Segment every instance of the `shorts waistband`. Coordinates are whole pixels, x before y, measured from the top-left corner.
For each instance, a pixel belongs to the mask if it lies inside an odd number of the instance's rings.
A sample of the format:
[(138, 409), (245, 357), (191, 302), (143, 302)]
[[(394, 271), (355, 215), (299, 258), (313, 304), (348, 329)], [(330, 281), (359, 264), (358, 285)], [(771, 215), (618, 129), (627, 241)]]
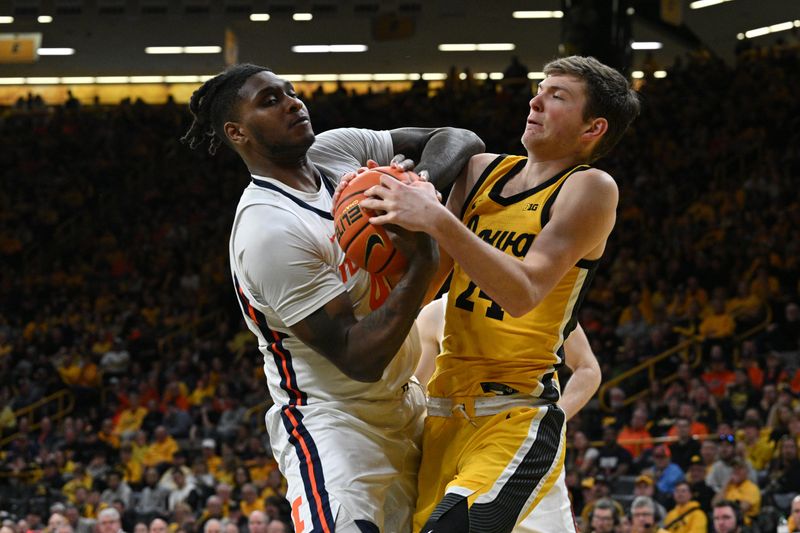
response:
[(512, 395), (477, 397), (465, 397), (453, 398), (427, 397), (427, 416), (449, 417), (459, 413), (464, 415), (478, 417), (495, 415), (510, 408), (519, 406), (538, 407), (552, 405), (552, 402), (525, 394), (512, 394)]

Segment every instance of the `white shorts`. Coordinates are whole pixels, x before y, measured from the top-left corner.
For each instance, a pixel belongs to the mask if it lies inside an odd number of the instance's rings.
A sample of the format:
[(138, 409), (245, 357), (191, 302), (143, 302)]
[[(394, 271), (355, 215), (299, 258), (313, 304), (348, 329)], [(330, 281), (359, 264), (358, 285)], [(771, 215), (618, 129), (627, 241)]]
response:
[(540, 533), (555, 532), (576, 533), (574, 518), (565, 481), (564, 468), (553, 486), (528, 516), (513, 529), (513, 533)]
[(425, 410), (425, 397), (421, 386), (413, 379), (395, 401), (353, 402), (331, 402), (301, 406), (273, 406), (265, 417), (274, 456), (288, 484), (286, 497), (291, 505), (295, 530), (329, 533), (411, 533), (411, 519), (417, 495), (417, 471), (419, 466), (421, 437)]

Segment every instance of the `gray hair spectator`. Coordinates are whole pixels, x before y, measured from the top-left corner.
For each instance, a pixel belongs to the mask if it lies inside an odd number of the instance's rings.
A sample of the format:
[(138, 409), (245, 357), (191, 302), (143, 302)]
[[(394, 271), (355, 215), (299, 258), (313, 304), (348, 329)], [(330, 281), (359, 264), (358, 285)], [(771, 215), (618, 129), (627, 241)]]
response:
[(631, 533), (649, 533), (655, 531), (655, 527), (657, 522), (656, 517), (656, 510), (655, 503), (651, 497), (647, 496), (637, 496), (633, 501), (631, 505)]
[(267, 533), (268, 522), (269, 520), (267, 514), (260, 510), (256, 510), (251, 512), (248, 518), (248, 525), (249, 533)]
[(120, 514), (116, 508), (112, 507), (107, 507), (98, 513), (97, 528), (98, 533), (118, 533), (122, 531)]

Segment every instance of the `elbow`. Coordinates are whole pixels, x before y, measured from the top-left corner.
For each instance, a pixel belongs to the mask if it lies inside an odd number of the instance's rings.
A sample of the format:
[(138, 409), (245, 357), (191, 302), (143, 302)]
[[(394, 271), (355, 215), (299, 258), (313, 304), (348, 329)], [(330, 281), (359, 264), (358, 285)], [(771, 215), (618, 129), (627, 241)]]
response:
[(521, 317), (532, 311), (537, 306), (539, 302), (533, 298), (515, 298), (500, 306), (510, 315), (515, 318)]
[(485, 144), (479, 136), (473, 132), (469, 130), (458, 128), (449, 128), (459, 137), (465, 147), (465, 150), (471, 155), (476, 155), (485, 151)]

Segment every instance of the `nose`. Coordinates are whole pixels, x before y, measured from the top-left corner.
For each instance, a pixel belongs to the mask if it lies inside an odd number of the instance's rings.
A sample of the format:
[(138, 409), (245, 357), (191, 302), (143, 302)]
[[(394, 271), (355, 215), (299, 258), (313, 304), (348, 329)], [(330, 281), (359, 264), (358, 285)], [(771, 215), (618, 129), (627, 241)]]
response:
[(541, 93), (539, 93), (532, 98), (529, 103), (531, 109), (538, 112), (542, 110), (542, 102)]
[(287, 95), (289, 111), (294, 112), (298, 111), (303, 108), (303, 103), (299, 96), (293, 96)]

